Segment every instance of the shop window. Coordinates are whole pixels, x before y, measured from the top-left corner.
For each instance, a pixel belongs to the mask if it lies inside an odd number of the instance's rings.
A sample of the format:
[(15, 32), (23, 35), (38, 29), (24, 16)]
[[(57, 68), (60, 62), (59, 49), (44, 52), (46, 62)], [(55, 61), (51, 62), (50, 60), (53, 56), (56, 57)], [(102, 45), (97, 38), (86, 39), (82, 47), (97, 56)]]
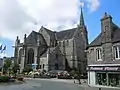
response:
[(108, 74), (108, 85), (111, 86), (116, 87), (120, 86), (120, 74), (114, 73), (110, 74)]
[(96, 49), (97, 61), (103, 60), (102, 59), (102, 54), (101, 50), (102, 52), (101, 48), (97, 49)]
[(97, 79), (96, 84), (101, 85), (107, 85), (107, 77), (106, 73), (97, 73), (96, 76), (96, 81)]
[(120, 73), (96, 73), (96, 84), (99, 85), (109, 86), (114, 87), (119, 87), (120, 85)]
[(120, 46), (114, 46), (114, 51), (115, 59), (120, 59)]

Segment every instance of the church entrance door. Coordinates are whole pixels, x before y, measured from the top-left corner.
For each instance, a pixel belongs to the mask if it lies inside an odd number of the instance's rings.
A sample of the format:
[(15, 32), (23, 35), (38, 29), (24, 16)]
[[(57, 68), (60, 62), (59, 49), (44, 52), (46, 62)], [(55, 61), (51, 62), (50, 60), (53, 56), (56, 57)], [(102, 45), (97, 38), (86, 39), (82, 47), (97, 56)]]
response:
[(55, 70), (58, 70), (59, 68), (58, 63), (55, 63)]

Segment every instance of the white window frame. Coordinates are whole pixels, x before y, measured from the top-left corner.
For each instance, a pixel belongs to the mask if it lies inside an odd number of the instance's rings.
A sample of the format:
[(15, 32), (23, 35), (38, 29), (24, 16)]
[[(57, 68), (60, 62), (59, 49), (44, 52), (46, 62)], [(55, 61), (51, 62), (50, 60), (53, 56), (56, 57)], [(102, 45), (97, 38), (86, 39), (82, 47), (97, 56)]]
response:
[[(97, 48), (96, 51), (96, 57), (97, 61), (102, 61), (102, 49), (101, 48)], [(98, 55), (99, 55), (99, 56), (98, 57)]]
[[(116, 60), (120, 59), (120, 45), (117, 45), (113, 47), (114, 51), (114, 55), (115, 59)], [(117, 53), (118, 57), (116, 57), (116, 49), (114, 48), (117, 48)]]

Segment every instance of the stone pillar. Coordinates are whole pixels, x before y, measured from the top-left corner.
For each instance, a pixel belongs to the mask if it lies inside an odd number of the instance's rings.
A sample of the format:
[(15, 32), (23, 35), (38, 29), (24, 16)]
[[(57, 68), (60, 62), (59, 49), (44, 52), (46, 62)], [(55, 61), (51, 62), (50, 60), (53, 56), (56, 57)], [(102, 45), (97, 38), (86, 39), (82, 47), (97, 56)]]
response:
[(34, 62), (35, 66), (34, 70), (36, 71), (37, 63), (37, 56), (35, 56)]
[(23, 53), (21, 61), (20, 70), (20, 72), (21, 74), (24, 68), (25, 56), (25, 49), (23, 49)]
[(49, 63), (50, 53), (50, 49), (48, 47), (47, 56), (47, 66), (46, 67), (48, 71), (49, 69)]
[(107, 82), (107, 87), (109, 84), (109, 80), (108, 73), (106, 73), (107, 77), (106, 76)]

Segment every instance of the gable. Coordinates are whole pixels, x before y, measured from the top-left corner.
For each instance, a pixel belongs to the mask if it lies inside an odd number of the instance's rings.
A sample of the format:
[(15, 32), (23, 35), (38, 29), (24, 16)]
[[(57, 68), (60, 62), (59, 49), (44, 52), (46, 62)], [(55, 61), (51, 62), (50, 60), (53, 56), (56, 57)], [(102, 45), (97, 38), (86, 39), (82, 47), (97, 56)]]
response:
[[(120, 41), (120, 29), (117, 25), (113, 23), (113, 29), (111, 30), (113, 30), (112, 34), (112, 38), (111, 43), (114, 43)], [(90, 43), (89, 47), (96, 46), (97, 46), (101, 45), (102, 41), (101, 43), (102, 33), (101, 33)]]
[[(42, 35), (34, 31), (32, 31), (28, 36), (26, 39), (26, 43), (29, 44), (37, 44), (37, 39), (39, 34), (39, 37), (42, 38)], [(41, 39), (40, 39), (40, 40), (41, 40)]]
[(55, 39), (55, 33), (52, 31), (42, 26), (39, 32), (40, 32), (42, 35), (44, 30), (45, 31), (51, 40), (54, 41)]
[(62, 31), (56, 33), (57, 36), (57, 40), (61, 41), (62, 40), (70, 39), (73, 38), (74, 34), (77, 29), (78, 28), (73, 28), (71, 29), (70, 29)]

